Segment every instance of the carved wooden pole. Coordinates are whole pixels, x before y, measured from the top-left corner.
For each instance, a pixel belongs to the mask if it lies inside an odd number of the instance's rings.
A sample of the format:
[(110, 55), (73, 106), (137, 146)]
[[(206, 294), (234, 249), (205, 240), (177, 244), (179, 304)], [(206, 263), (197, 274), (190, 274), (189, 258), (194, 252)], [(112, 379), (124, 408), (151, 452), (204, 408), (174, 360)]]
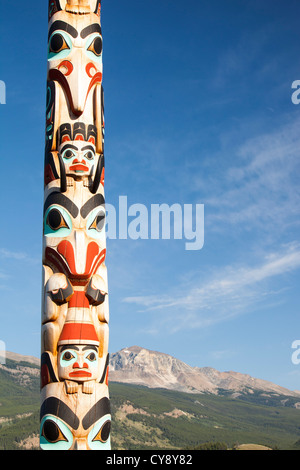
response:
[(45, 161), (45, 186), (43, 230), (43, 279), (41, 357), (41, 411), (40, 444), (43, 450), (110, 450), (110, 409), (108, 389), (108, 324), (109, 318), (107, 276), (105, 261), (106, 250), (104, 180), (104, 113), (102, 79), (102, 36), (100, 22), (101, 0), (49, 0), (48, 62)]

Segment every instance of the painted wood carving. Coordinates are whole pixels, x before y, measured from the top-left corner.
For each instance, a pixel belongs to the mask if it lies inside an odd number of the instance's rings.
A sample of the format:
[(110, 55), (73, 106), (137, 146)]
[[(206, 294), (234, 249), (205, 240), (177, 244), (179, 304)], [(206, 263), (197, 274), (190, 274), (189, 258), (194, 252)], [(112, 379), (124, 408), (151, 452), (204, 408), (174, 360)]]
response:
[(108, 327), (109, 317), (107, 275), (105, 263), (106, 250), (104, 178), (104, 112), (102, 78), (102, 37), (100, 21), (101, 0), (49, 0), (48, 62), (47, 87), (43, 231), (43, 284), (41, 350), (41, 408), (40, 447), (45, 450), (110, 450), (110, 424), (111, 420), (108, 387)]

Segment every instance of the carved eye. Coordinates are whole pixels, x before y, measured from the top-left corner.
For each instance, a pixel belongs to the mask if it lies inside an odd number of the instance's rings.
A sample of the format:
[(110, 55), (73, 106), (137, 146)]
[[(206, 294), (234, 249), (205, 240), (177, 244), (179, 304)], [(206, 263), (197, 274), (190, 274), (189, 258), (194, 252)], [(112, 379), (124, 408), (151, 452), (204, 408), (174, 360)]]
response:
[(42, 430), (42, 435), (48, 442), (53, 444), (62, 441), (68, 441), (68, 440), (64, 435), (57, 424), (53, 421), (49, 419), (44, 422)]
[(72, 41), (70, 36), (66, 32), (62, 31), (56, 31), (49, 37), (48, 50), (48, 60), (56, 60), (66, 58), (70, 54), (72, 47)]
[(51, 229), (55, 231), (60, 229), (61, 228), (70, 228), (59, 210), (54, 208), (55, 209), (50, 210), (48, 214), (46, 222), (47, 224), (50, 228)]
[(56, 33), (51, 37), (49, 47), (49, 51), (50, 53), (54, 53), (56, 54), (66, 49), (70, 49), (65, 39), (60, 33)]
[(86, 159), (91, 160), (94, 158), (94, 155), (92, 151), (89, 151), (85, 153), (84, 156)]
[(68, 361), (72, 360), (75, 356), (69, 351), (67, 351), (63, 354), (62, 358), (63, 360)]
[(72, 228), (72, 220), (70, 216), (64, 208), (60, 206), (52, 205), (46, 212), (44, 218), (44, 235), (48, 237), (65, 237), (71, 234)]
[(97, 358), (95, 353), (93, 352), (91, 352), (86, 358), (91, 362), (97, 361), (96, 360)]
[(65, 423), (58, 418), (53, 416), (45, 416), (42, 420), (40, 430), (40, 445), (43, 450), (68, 450), (71, 448), (73, 441), (73, 436), (71, 431)]
[(102, 39), (100, 36), (96, 36), (90, 45), (87, 50), (93, 52), (98, 58), (101, 54), (102, 52)]
[(77, 155), (71, 150), (69, 149), (62, 153), (63, 158), (69, 159), (74, 157)]
[(89, 231), (90, 229), (94, 229), (98, 232), (100, 232), (102, 231), (105, 224), (105, 212), (104, 214), (101, 210), (96, 216), (93, 221), (91, 225), (89, 227)]
[(102, 426), (99, 431), (93, 439), (93, 442), (99, 441), (103, 443), (104, 443), (108, 440), (110, 433), (111, 426), (111, 422), (110, 421), (106, 421)]

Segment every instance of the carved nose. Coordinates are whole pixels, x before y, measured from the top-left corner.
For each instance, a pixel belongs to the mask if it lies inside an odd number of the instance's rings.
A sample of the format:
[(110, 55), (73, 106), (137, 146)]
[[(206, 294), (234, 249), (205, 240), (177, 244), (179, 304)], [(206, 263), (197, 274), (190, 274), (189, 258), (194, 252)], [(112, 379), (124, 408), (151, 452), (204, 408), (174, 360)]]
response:
[(88, 367), (87, 363), (84, 362), (80, 364), (79, 362), (75, 362), (73, 365), (73, 369), (77, 368), (78, 369), (87, 369)]
[(82, 438), (80, 438), (75, 440), (74, 447), (75, 450), (88, 450), (88, 448), (86, 440)]

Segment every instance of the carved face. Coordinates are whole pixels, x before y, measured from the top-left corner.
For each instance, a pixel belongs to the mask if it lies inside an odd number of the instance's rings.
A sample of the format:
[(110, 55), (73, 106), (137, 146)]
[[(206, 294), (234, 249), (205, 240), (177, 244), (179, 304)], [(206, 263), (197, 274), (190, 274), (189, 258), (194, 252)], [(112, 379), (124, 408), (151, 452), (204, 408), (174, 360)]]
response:
[(96, 380), (100, 375), (98, 355), (98, 347), (93, 345), (66, 345), (64, 346), (60, 346), (58, 356), (58, 374), (60, 380), (73, 380), (79, 382), (83, 381)]
[(102, 37), (101, 28), (98, 15), (93, 13), (80, 15), (68, 13), (62, 10), (54, 14), (50, 22), (50, 26), (48, 36), (48, 79), (58, 82), (63, 89), (68, 99), (69, 105), (72, 111), (76, 116), (80, 116), (84, 110), (86, 101), (89, 94), (95, 85), (101, 85), (103, 68), (102, 63)]
[(96, 150), (94, 145), (86, 142), (78, 141), (72, 141), (64, 144), (60, 146), (59, 151), (65, 167), (66, 175), (78, 176), (79, 177), (84, 176), (88, 176), (93, 174), (94, 170), (96, 155)]
[[(104, 197), (100, 194), (91, 197), (88, 189), (81, 186), (82, 192), (74, 192), (73, 188), (69, 188), (65, 194), (55, 191), (51, 193), (45, 201), (44, 210), (44, 264), (48, 265), (56, 271), (63, 273), (70, 279), (77, 279), (88, 280), (100, 267), (104, 263), (106, 252), (105, 217)], [(77, 200), (77, 196), (82, 200), (84, 195), (88, 196), (85, 202), (81, 206)]]
[[(41, 409), (40, 445), (43, 450), (110, 450), (110, 431), (111, 419), (109, 399), (103, 395), (105, 389), (100, 384), (93, 395), (78, 394), (72, 395), (67, 395), (64, 390), (64, 383), (58, 384), (50, 384), (48, 387), (48, 397), (42, 396), (43, 402)], [(76, 415), (71, 411), (76, 409)], [(95, 403), (92, 407), (90, 403)]]

